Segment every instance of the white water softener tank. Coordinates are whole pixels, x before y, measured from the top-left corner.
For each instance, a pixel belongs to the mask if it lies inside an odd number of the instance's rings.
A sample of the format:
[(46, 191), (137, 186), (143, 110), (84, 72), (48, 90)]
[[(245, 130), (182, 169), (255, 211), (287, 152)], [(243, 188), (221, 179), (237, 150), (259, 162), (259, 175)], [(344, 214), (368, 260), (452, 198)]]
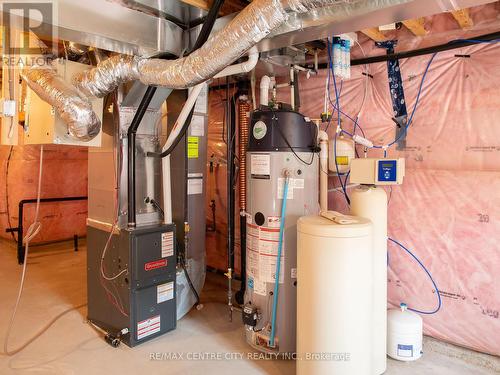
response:
[(422, 353), (423, 325), (422, 319), (417, 313), (407, 310), (406, 304), (402, 303), (400, 309), (389, 309), (387, 315), (387, 354), (392, 358), (403, 361), (413, 361), (421, 357)]
[(321, 216), (304, 216), (297, 221), (297, 362), (297, 375), (372, 375), (372, 328), (373, 300), (372, 296), (373, 258), (372, 223), (366, 218), (342, 215), (329, 210)]
[(387, 316), (387, 204), (387, 195), (384, 189), (380, 187), (363, 185), (355, 189), (351, 192), (351, 214), (357, 216), (364, 217), (372, 221), (373, 225), (373, 279), (372, 283), (374, 303), (373, 308), (372, 322), (373, 374), (380, 375), (386, 371), (386, 352)]

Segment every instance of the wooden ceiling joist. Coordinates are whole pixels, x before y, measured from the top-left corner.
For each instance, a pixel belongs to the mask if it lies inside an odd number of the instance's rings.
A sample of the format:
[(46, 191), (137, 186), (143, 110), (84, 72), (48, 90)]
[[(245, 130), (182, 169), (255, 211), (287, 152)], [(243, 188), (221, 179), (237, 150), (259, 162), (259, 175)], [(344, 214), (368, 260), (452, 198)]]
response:
[(415, 36), (424, 36), (427, 34), (427, 30), (425, 28), (425, 19), (423, 17), (416, 19), (406, 20), (402, 22), (404, 26), (410, 30)]
[(387, 38), (378, 28), (374, 27), (375, 28), (364, 29), (360, 31), (371, 39), (377, 42), (385, 41), (388, 39)]
[[(232, 13), (237, 12), (244, 8), (246, 4), (240, 0), (228, 0), (223, 4), (220, 14), (225, 15)], [(205, 10), (209, 10), (214, 0), (181, 0), (182, 2), (195, 7)]]
[(451, 11), (452, 16), (453, 16), (459, 25), (462, 29), (468, 29), (472, 28), (474, 24), (472, 18), (470, 17), (469, 10), (467, 9), (459, 9), (461, 10)]

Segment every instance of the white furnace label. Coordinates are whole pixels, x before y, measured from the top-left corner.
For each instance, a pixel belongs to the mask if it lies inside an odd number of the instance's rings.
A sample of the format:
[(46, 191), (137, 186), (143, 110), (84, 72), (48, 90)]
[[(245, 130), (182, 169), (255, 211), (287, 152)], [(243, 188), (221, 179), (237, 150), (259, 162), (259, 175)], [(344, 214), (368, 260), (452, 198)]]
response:
[(191, 122), (190, 127), (191, 136), (196, 136), (201, 137), (205, 135), (204, 128), (204, 116), (202, 116), (194, 115)]
[(190, 178), (192, 179), (188, 179), (188, 195), (193, 195), (202, 194), (203, 190), (203, 178)]
[(207, 109), (208, 103), (208, 86), (206, 83), (201, 90), (194, 107), (194, 112), (197, 113), (201, 113), (206, 114), (208, 113)]
[(162, 284), (157, 286), (157, 304), (173, 299), (174, 295), (174, 282), (167, 282), (169, 283)]
[[(279, 228), (266, 228), (251, 224), (247, 224), (247, 253), (248, 257), (247, 268), (248, 275), (254, 279), (254, 292), (261, 294), (260, 292), (265, 291), (265, 283), (274, 283), (275, 281), (278, 248), (279, 244)], [(284, 264), (285, 248), (283, 243), (282, 251), (280, 259), (281, 263), (279, 283), (284, 283)]]
[(161, 327), (161, 321), (160, 315), (158, 315), (142, 321), (137, 323), (137, 340), (139, 340), (156, 333), (160, 331)]
[(166, 232), (161, 234), (161, 250), (162, 258), (164, 258), (175, 255), (174, 254), (174, 243), (173, 232)]
[(270, 156), (269, 154), (252, 154), (251, 157), (251, 175), (265, 176), (269, 176), (271, 167)]

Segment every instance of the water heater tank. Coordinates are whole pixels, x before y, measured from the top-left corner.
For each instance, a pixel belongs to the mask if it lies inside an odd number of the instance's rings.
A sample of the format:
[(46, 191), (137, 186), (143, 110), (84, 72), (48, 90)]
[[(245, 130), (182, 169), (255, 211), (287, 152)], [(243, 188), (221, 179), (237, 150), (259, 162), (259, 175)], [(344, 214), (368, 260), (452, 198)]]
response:
[[(280, 353), (296, 353), (296, 284), (297, 273), (296, 236), (297, 232), (296, 223), (299, 216), (318, 214), (319, 172), (317, 149), (317, 127), (298, 112), (282, 110), (261, 109), (251, 114), (251, 132), (247, 155), (247, 221), (246, 262), (247, 284), (243, 317), (247, 342), (254, 348), (263, 352)], [(276, 277), (276, 268), (284, 190), (284, 170), (289, 174), (288, 194), (284, 224), (283, 247), (280, 262), (279, 288), (277, 296), (274, 345), (270, 341), (272, 334), (272, 315)]]
[(388, 310), (387, 315), (387, 354), (392, 358), (403, 361), (412, 361), (421, 357), (422, 353), (423, 321), (419, 314), (407, 310), (406, 304), (401, 304), (401, 308)]
[[(297, 315), (297, 375), (372, 375), (372, 313), (373, 305), (372, 290), (373, 259), (372, 224), (368, 219), (350, 216), (341, 224), (321, 216), (306, 216), (299, 219), (297, 225), (298, 276)], [(338, 214), (328, 215), (334, 218)]]

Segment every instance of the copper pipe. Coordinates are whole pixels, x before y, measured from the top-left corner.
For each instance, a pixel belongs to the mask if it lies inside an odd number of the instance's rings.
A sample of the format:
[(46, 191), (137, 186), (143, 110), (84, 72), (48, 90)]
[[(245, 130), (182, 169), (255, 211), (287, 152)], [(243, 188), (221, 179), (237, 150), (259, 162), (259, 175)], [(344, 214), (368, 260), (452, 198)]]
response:
[(246, 96), (241, 96), (239, 100), (238, 111), (239, 137), (239, 198), (240, 210), (244, 212), (246, 211), (246, 152), (249, 136), (249, 119), (250, 105)]

